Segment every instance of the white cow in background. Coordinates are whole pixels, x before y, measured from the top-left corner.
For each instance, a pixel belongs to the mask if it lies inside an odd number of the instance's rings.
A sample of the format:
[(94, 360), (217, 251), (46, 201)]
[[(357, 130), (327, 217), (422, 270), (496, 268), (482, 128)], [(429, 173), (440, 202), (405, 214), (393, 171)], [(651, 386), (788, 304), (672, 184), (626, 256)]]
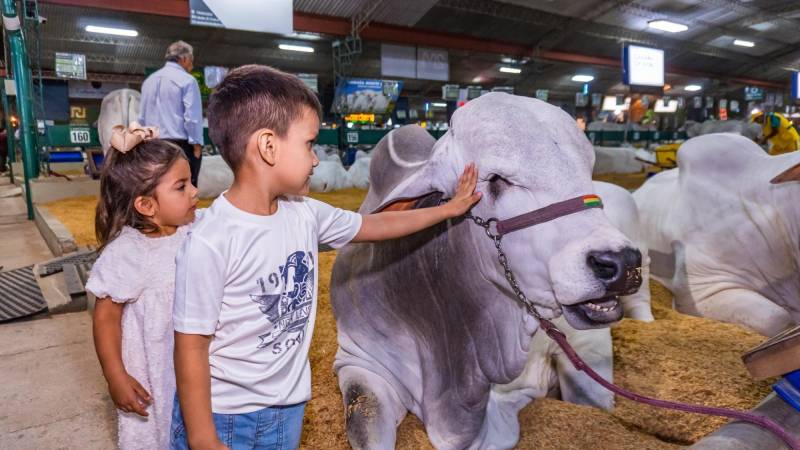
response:
[(135, 90), (126, 88), (112, 91), (103, 98), (97, 123), (98, 135), (104, 154), (109, 150), (111, 131), (113, 127), (120, 124), (126, 127), (132, 122), (138, 121), (140, 110), (140, 93)]
[(203, 157), (203, 161), (198, 178), (199, 189), (198, 194), (199, 198), (216, 198), (229, 188), (234, 180), (234, 176), (232, 171), (220, 155), (209, 155)]
[(686, 121), (685, 127), (688, 137), (695, 137), (708, 134), (717, 133), (732, 133), (739, 134), (754, 140), (759, 135), (761, 128), (758, 124), (752, 123), (746, 120), (729, 120), (725, 121), (713, 120), (707, 120), (703, 122)]
[(800, 152), (771, 157), (752, 141), (742, 136), (728, 133), (705, 135), (688, 140), (678, 153), (678, 169), (663, 172), (649, 179), (634, 195), (641, 217), (643, 234), (650, 252), (652, 276), (674, 293), (674, 306), (681, 312), (744, 325), (766, 336), (771, 336), (800, 321), (800, 209), (797, 204), (800, 193)]
[(593, 170), (593, 174), (626, 173), (633, 173), (642, 172), (647, 168), (645, 164), (637, 159), (637, 152), (635, 148), (629, 147), (609, 147), (595, 146), (595, 164)]
[(346, 169), (342, 165), (341, 160), (334, 161), (328, 160), (320, 161), (318, 166), (314, 168), (310, 181), (310, 190), (314, 192), (328, 192), (352, 187), (350, 175)]
[[(369, 156), (361, 156), (357, 155), (355, 161), (348, 169), (349, 174), (352, 186), (356, 188), (365, 189), (369, 187), (369, 176), (371, 157)], [(366, 152), (360, 152), (366, 154)]]

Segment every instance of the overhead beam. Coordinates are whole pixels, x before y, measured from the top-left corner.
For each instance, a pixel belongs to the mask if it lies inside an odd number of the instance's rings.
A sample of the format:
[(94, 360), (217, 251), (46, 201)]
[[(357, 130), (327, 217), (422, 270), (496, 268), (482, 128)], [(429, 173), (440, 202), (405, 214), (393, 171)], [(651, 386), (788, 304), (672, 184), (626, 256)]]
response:
[[(363, 38), (378, 41), (444, 48), (474, 52), (501, 54), (517, 58), (530, 57), (562, 62), (616, 67), (620, 67), (620, 60), (551, 50), (537, 51), (529, 46), (506, 42), (487, 40), (465, 35), (433, 31), (381, 23), (371, 23), (360, 33)], [(187, 18), (189, 17), (189, 0), (161, 0), (144, 4), (139, 0), (39, 0), (43, 3), (86, 8), (90, 8)], [(345, 36), (350, 33), (351, 25), (349, 18), (317, 15), (294, 11), (294, 30), (300, 32), (309, 32), (340, 36)], [(686, 69), (669, 65), (666, 69), (668, 73), (709, 78), (717, 78), (733, 82), (777, 89), (785, 89), (789, 83), (778, 83), (772, 81), (728, 76), (714, 73), (701, 73)]]

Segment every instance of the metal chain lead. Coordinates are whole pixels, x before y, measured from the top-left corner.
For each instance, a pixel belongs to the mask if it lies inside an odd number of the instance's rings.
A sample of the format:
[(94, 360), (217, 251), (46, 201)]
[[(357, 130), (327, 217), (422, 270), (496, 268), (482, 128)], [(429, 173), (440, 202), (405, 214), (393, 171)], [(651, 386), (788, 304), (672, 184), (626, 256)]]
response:
[(498, 260), (503, 268), (505, 277), (513, 291), (517, 299), (527, 311), (537, 319), (541, 321), (543, 319), (536, 309), (532, 301), (528, 299), (524, 292), (521, 290), (514, 274), (510, 267), (507, 257), (502, 248), (502, 235), (493, 233), (491, 229), (493, 222), (496, 226), (498, 219), (494, 218), (484, 219), (468, 212), (465, 217), (471, 220), (477, 225), (483, 228), (486, 234), (493, 242), (496, 248), (498, 255)]

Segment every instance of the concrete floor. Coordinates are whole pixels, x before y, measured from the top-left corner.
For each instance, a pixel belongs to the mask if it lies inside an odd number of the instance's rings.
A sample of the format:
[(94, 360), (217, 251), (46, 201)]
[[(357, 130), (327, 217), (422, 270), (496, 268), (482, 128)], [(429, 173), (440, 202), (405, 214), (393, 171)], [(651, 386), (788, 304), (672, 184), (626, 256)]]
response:
[[(0, 449), (28, 450), (59, 449), (103, 450), (116, 448), (116, 422), (114, 409), (107, 392), (107, 388), (94, 352), (91, 329), (91, 317), (87, 311), (65, 314), (41, 314), (30, 319), (0, 324)], [(24, 200), (20, 197), (0, 198), (0, 264), (7, 270), (42, 262), (54, 258), (33, 222), (26, 220)], [(64, 303), (69, 297), (60, 275), (54, 275), (40, 280), (41, 288), (50, 307)], [(6, 181), (0, 183), (0, 192), (10, 188)]]
[(17, 450), (64, 449), (106, 450), (116, 448), (115, 413), (93, 349), (91, 329), (91, 318), (86, 311), (0, 325), (0, 389), (0, 448)]

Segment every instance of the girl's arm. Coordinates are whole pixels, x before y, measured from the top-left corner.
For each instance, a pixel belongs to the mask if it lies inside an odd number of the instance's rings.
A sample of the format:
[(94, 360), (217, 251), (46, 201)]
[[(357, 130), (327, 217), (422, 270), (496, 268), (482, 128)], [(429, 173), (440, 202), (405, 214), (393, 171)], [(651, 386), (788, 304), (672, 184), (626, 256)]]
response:
[(186, 429), (187, 440), (190, 448), (197, 450), (204, 449), (228, 449), (218, 438), (212, 416), (210, 382), (209, 352), (210, 336), (183, 333), (175, 332), (174, 362), (178, 397), (183, 418)]
[(134, 412), (142, 416), (149, 416), (145, 408), (151, 403), (150, 394), (144, 389), (138, 381), (127, 373), (121, 357), (121, 320), (124, 304), (113, 302), (109, 297), (97, 299), (93, 317), (93, 333), (96, 352), (109, 388), (110, 395), (118, 409), (127, 412)]
[(435, 207), (404, 211), (390, 211), (367, 215), (363, 216), (361, 228), (352, 242), (374, 242), (402, 237), (422, 230), (449, 218), (461, 216), (480, 200), (481, 192), (475, 192), (478, 175), (478, 169), (473, 162), (467, 166), (459, 179), (456, 194), (448, 203)]

